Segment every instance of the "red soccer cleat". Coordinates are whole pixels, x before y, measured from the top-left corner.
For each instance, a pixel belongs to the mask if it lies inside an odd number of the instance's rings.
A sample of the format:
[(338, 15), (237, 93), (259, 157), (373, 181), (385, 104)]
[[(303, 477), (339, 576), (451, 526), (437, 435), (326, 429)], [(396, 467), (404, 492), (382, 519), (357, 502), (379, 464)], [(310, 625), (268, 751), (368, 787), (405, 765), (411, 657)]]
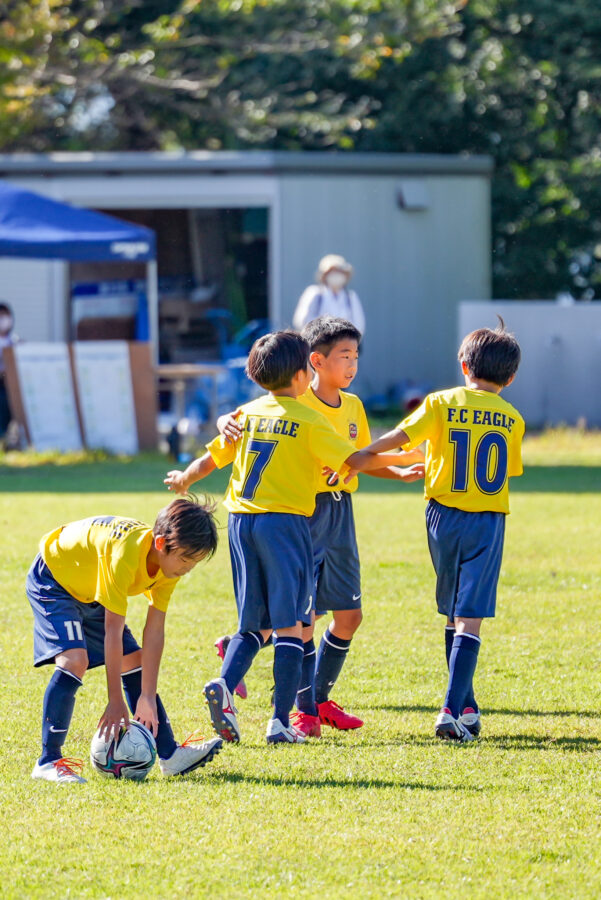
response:
[[(227, 651), (227, 648), (231, 639), (230, 635), (224, 635), (224, 636), (216, 640), (215, 645), (219, 658), (223, 660)], [(244, 679), (242, 679), (234, 690), (234, 693), (238, 695), (242, 699), (246, 699), (248, 694)]]
[(321, 723), (340, 730), (348, 730), (358, 728), (364, 724), (361, 719), (353, 715), (346, 713), (342, 707), (331, 700), (328, 700), (320, 704), (317, 704), (319, 718)]
[(306, 737), (321, 737), (321, 724), (319, 716), (313, 716), (303, 712), (299, 711), (290, 715), (290, 721), (294, 728)]

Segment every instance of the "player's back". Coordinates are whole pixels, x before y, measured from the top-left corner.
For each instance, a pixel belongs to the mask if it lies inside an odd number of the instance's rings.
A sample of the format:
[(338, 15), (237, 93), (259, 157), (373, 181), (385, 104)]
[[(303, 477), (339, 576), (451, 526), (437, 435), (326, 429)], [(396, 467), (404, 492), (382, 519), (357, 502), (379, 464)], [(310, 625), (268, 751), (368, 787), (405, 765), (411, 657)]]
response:
[(472, 512), (490, 511), (509, 513), (508, 478), (522, 474), (521, 443), (524, 432), (524, 420), (516, 409), (498, 394), (489, 391), (458, 387), (428, 395), (422, 406), (404, 420), (403, 427), (410, 439), (410, 446), (414, 447), (427, 439), (425, 489), (426, 497), (434, 499), (444, 505)]
[(313, 512), (316, 493), (322, 489), (321, 468), (326, 465), (338, 470), (355, 449), (350, 443), (339, 436), (323, 415), (301, 403), (297, 398), (266, 395), (241, 407), (238, 421), (242, 428), (242, 437), (234, 447), (218, 437), (207, 446), (218, 467), (233, 462), (232, 474), (224, 503), (230, 511), (252, 513), (275, 512), (290, 513), (308, 516)]
[(99, 601), (116, 613), (125, 613), (127, 596), (144, 593), (160, 608), (165, 608), (177, 579), (167, 579), (160, 570), (156, 577), (149, 576), (146, 563), (153, 539), (152, 528), (138, 520), (117, 516), (103, 515), (76, 521), (55, 529), (42, 537), (39, 547), (41, 555), (56, 580), (77, 599), (83, 602)]

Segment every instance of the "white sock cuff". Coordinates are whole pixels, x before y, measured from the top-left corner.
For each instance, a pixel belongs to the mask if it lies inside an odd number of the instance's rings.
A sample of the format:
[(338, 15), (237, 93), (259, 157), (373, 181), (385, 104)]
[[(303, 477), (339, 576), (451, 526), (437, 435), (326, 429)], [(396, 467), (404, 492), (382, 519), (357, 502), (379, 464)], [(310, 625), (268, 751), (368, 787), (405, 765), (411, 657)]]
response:
[(284, 639), (278, 639), (276, 644), (276, 648), (284, 646), (293, 648), (299, 650), (300, 653), (303, 654), (303, 647), (298, 645), (294, 643), (288, 642)]
[(142, 670), (142, 666), (138, 666), (140, 667), (137, 667), (122, 673), (121, 676), (122, 678), (126, 676), (137, 672), (141, 672)]
[(481, 644), (481, 639), (479, 636), (466, 632), (464, 632), (460, 634), (462, 635), (457, 635), (463, 637), (470, 638)]

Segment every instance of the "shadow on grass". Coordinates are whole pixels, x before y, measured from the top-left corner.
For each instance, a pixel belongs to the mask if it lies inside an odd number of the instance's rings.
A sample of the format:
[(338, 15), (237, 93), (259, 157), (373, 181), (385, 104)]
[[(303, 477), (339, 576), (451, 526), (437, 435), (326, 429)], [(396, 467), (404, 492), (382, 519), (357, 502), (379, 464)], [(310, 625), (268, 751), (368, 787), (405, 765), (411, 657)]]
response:
[[(63, 465), (46, 463), (32, 466), (8, 466), (0, 464), (0, 493), (75, 493), (79, 494), (98, 493), (164, 493), (166, 504), (174, 496), (168, 492), (162, 482), (168, 470), (175, 469), (184, 469), (185, 465), (176, 463), (158, 454), (133, 458), (111, 459), (100, 461), (89, 461)], [(222, 496), (227, 486), (230, 473), (228, 469), (213, 473), (193, 487), (196, 494), (212, 493)]]
[[(546, 717), (563, 717), (598, 718), (600, 714), (598, 710), (556, 709), (549, 710), (496, 708), (482, 707), (482, 716), (495, 715)], [(412, 712), (422, 712), (436, 714), (441, 710), (439, 706), (413, 704), (385, 705), (376, 706), (358, 703), (353, 703), (354, 709), (367, 709), (401, 713)]]
[[(0, 491), (7, 493), (38, 492), (52, 493), (159, 492), (164, 489), (163, 478), (168, 470), (186, 467), (156, 453), (130, 458), (110, 458), (99, 461), (94, 459), (65, 464), (44, 462), (27, 465), (9, 465), (0, 463)], [(599, 493), (601, 489), (601, 466), (529, 466), (522, 477), (512, 479), (511, 491), (517, 493)], [(423, 493), (423, 483), (417, 482), (408, 485), (371, 477), (362, 477), (359, 492), (370, 494), (390, 494)], [(195, 486), (199, 492), (224, 493), (231, 472), (228, 468), (214, 473)]]
[(407, 782), (383, 779), (350, 778), (346, 779), (334, 778), (317, 778), (309, 776), (301, 778), (292, 776), (288, 777), (265, 776), (261, 777), (239, 773), (212, 773), (212, 782), (217, 781), (232, 784), (240, 783), (261, 786), (270, 785), (279, 787), (284, 786), (314, 789), (315, 788), (353, 788), (363, 790), (397, 788), (409, 790), (440, 791), (476, 793), (482, 792), (483, 788), (471, 785), (451, 783), (447, 785), (437, 785), (419, 781)]
[[(601, 466), (587, 465), (565, 465), (551, 466), (538, 465), (526, 467), (522, 476), (511, 479), (511, 493), (601, 493)], [(402, 484), (373, 477), (362, 477), (360, 484), (360, 493), (385, 494), (393, 493), (402, 494), (423, 492), (423, 482), (416, 482), (412, 484)]]
[(580, 736), (576, 737), (558, 737), (517, 734), (505, 736), (499, 735), (486, 735), (483, 741), (487, 744), (493, 744), (500, 749), (513, 750), (549, 750), (558, 749), (566, 751), (585, 753), (598, 752), (601, 748), (601, 739)]

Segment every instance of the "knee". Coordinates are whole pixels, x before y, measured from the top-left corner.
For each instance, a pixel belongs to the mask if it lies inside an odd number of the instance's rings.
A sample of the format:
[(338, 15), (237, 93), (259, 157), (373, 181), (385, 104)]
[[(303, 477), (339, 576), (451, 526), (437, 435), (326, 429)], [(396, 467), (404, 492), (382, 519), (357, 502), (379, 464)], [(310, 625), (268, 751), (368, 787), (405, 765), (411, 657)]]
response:
[(83, 648), (76, 648), (65, 651), (55, 658), (55, 663), (57, 667), (67, 671), (81, 680), (88, 668), (89, 662), (87, 651)]
[(123, 658), (122, 665), (122, 674), (124, 674), (141, 667), (142, 663), (142, 650), (137, 650)]

